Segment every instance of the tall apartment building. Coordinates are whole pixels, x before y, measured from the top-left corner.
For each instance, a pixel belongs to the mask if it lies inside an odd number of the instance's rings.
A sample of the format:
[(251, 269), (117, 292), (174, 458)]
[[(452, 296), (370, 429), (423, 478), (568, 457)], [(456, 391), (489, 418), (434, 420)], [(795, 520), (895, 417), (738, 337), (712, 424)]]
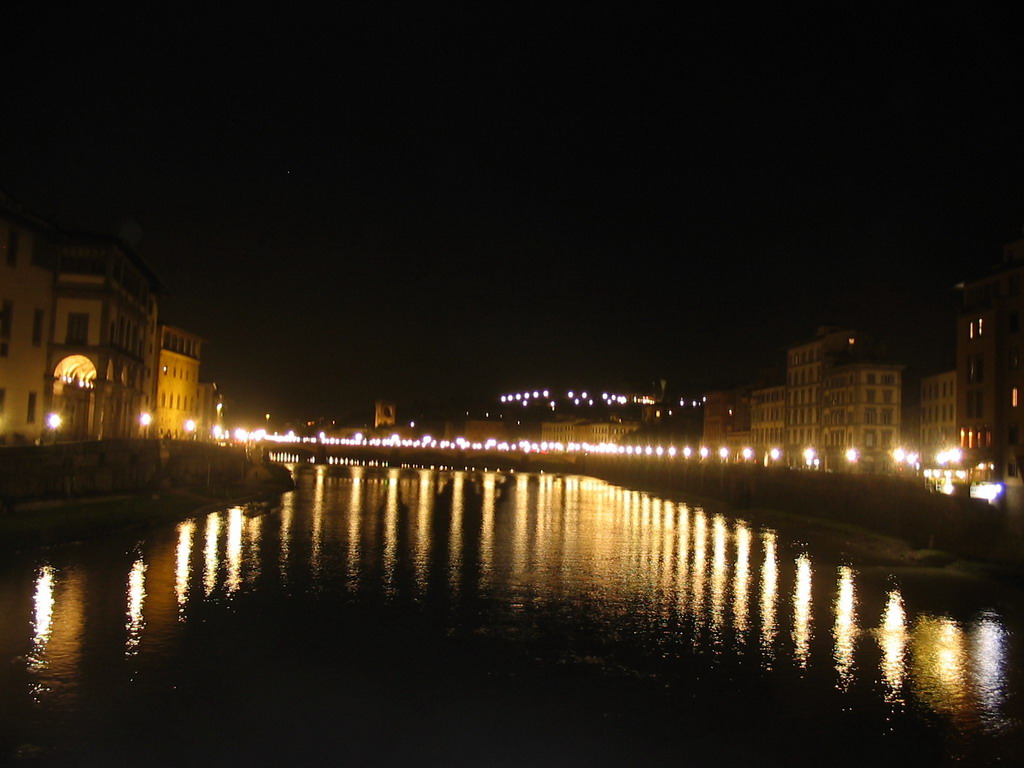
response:
[(829, 359), (823, 371), (820, 456), (825, 468), (841, 469), (852, 463), (871, 471), (892, 469), (893, 451), (900, 446), (902, 366), (858, 359), (852, 346), (845, 353)]
[(883, 362), (870, 343), (855, 331), (826, 326), (819, 329), (813, 339), (787, 349), (786, 395), (786, 459), (792, 465), (801, 465), (809, 460), (826, 469), (842, 471), (855, 467), (870, 471), (878, 471), (891, 468), (893, 450), (900, 446), (902, 414), (902, 366)]
[(821, 419), (823, 372), (830, 358), (845, 352), (856, 345), (858, 336), (855, 331), (826, 326), (819, 329), (813, 339), (790, 347), (787, 351), (786, 376), (787, 394), (785, 451), (790, 463), (797, 464), (802, 462), (802, 456), (807, 449), (818, 450), (822, 443), (822, 426)]
[(957, 431), (956, 396), (957, 370), (953, 370), (922, 378), (920, 386), (920, 422), (918, 440), (918, 447), (922, 456), (922, 463), (930, 465), (937, 454), (959, 444), (959, 436)]
[(956, 414), (959, 443), (964, 453), (964, 466), (973, 469), (973, 479), (999, 482), (1005, 485), (1005, 503), (1009, 509), (1024, 514), (1024, 487), (1021, 482), (1021, 467), (1024, 455), (1021, 427), (1024, 422), (1024, 368), (1020, 362), (1024, 342), (1024, 297), (1021, 286), (1024, 269), (1024, 239), (1004, 246), (1002, 261), (988, 275), (962, 283), (962, 306), (957, 322)]
[(182, 329), (168, 325), (159, 325), (159, 357), (156, 390), (156, 399), (152, 424), (157, 436), (175, 439), (190, 439), (199, 436), (206, 438), (214, 425), (206, 423), (202, 413), (201, 389), (199, 380), (203, 339)]

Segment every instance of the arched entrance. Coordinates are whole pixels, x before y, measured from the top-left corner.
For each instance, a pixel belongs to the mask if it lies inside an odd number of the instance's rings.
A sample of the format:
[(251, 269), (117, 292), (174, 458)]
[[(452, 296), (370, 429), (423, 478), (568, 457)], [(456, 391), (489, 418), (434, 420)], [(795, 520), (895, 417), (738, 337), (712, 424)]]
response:
[(60, 432), (62, 439), (85, 439), (89, 437), (89, 427), (95, 400), (95, 384), (97, 372), (94, 362), (84, 355), (71, 355), (62, 359), (54, 369), (54, 378), (52, 408), (61, 416), (62, 422)]

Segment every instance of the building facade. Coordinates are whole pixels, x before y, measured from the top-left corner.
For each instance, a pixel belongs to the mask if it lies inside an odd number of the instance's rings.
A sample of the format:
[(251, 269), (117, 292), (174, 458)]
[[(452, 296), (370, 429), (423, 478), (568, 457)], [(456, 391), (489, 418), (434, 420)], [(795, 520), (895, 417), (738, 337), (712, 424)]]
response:
[(744, 387), (708, 392), (704, 405), (704, 427), (702, 442), (711, 452), (717, 454), (724, 449), (735, 456), (751, 443), (751, 398), (749, 390)]
[(215, 385), (199, 385), (200, 338), (179, 329), (157, 327), (158, 297), (164, 292), (160, 281), (144, 261), (121, 241), (106, 235), (63, 230), (25, 210), (16, 202), (0, 193), (0, 444), (66, 440), (85, 440), (147, 436), (186, 437), (185, 424), (191, 420), (204, 436), (219, 421), (221, 400)]
[(956, 412), (956, 398), (957, 370), (952, 370), (922, 378), (920, 388), (920, 423), (917, 444), (924, 465), (930, 466), (937, 454), (959, 445)]
[(180, 328), (162, 324), (159, 329), (159, 360), (157, 376), (156, 401), (152, 424), (156, 436), (174, 439), (194, 439), (198, 436), (204, 439), (208, 437), (214, 425), (207, 422), (202, 413), (201, 388), (199, 380), (203, 339)]
[(887, 471), (893, 469), (893, 451), (900, 446), (901, 420), (902, 366), (863, 360), (844, 360), (845, 355), (828, 361), (823, 370), (821, 421), (821, 440), (817, 450), (825, 468), (834, 470), (860, 468), (869, 471)]
[(854, 331), (823, 325), (813, 339), (790, 347), (787, 351), (786, 368), (787, 401), (786, 406), (786, 440), (785, 451), (791, 463), (801, 463), (807, 450), (817, 451), (822, 443), (822, 394), (823, 372), (830, 359), (856, 346), (858, 334)]
[(1021, 434), (1024, 423), (1024, 368), (1021, 364), (1021, 353), (1024, 346), (1024, 297), (1021, 286), (1024, 281), (1024, 239), (1005, 245), (1001, 263), (987, 275), (962, 283), (962, 308), (957, 319), (956, 416), (959, 444), (963, 454), (963, 466), (971, 471), (971, 479), (975, 481), (987, 480), (1004, 485), (1004, 503), (1019, 515), (1024, 513), (1024, 489), (1021, 482), (1021, 466), (1024, 461), (1024, 441)]
[(46, 224), (21, 210), (14, 202), (0, 197), (0, 445), (36, 442), (46, 436), (46, 421), (53, 379), (47, 370), (48, 360), (47, 354), (53, 316), (54, 253)]
[(57, 258), (53, 294), (53, 332), (50, 340), (48, 370), (53, 373), (50, 409), (61, 417), (61, 439), (92, 439), (138, 437), (144, 432), (139, 416), (151, 408), (155, 354), (153, 340), (156, 332), (157, 294), (163, 290), (154, 274), (138, 256), (116, 239), (101, 235), (58, 233), (56, 246)]
[(750, 443), (758, 459), (763, 460), (767, 457), (771, 460), (773, 450), (780, 456), (786, 441), (786, 409), (787, 393), (785, 384), (752, 389), (750, 399)]

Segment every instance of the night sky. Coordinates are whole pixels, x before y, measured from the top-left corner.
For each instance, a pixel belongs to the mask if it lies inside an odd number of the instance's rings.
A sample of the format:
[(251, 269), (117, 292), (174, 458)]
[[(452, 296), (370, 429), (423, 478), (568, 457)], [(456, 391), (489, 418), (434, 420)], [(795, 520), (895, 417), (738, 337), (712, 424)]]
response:
[(218, 381), (235, 417), (270, 411), (288, 418), (370, 413), (375, 397), (412, 401), (492, 397), (524, 387), (625, 387), (665, 378), (677, 392), (745, 383), (824, 323), (852, 326), (879, 335), (894, 361), (928, 374), (952, 367), (956, 283), (988, 269), (1024, 224), (1024, 122), (1021, 49), (1014, 24), (963, 10), (930, 11), (924, 16), (798, 11), (683, 10), (658, 16), (626, 3), (611, 9), (521, 4), (450, 14), (423, 4), (367, 3), (314, 16), (295, 6), (264, 17), (164, 6), (74, 17), (9, 18), (0, 81), (0, 189), (60, 225), (122, 234), (166, 282), (161, 318), (205, 337), (203, 377)]

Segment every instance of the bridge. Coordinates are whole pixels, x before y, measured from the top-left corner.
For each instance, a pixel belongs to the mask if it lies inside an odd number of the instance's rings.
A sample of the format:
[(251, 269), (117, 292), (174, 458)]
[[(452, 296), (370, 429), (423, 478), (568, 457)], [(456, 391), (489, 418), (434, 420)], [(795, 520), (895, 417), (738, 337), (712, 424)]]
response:
[(506, 443), (490, 440), (484, 443), (455, 440), (380, 438), (341, 438), (268, 435), (263, 438), (263, 455), (272, 462), (431, 468), (441, 470), (550, 472), (593, 476), (612, 483), (698, 504), (701, 499), (724, 502), (736, 510), (774, 510), (814, 519), (857, 526), (903, 539), (920, 548), (939, 548), (968, 557), (1019, 563), (1024, 557), (1024, 521), (1003, 508), (980, 499), (946, 495), (930, 489), (916, 472), (902, 475), (833, 473), (811, 468), (791, 468), (782, 461), (755, 461), (752, 457), (669, 446), (567, 445), (528, 442)]

